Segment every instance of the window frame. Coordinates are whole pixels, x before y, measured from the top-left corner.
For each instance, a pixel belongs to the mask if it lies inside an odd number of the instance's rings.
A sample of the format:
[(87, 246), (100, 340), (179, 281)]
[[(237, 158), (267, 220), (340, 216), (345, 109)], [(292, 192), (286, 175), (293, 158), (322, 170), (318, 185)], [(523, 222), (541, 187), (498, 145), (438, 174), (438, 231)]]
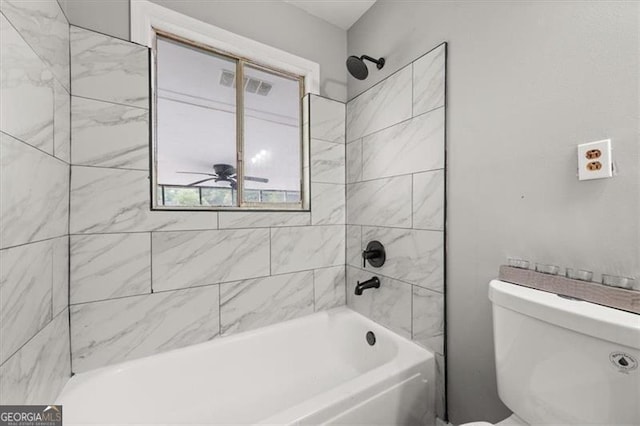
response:
[(169, 207), (156, 204), (157, 190), (154, 150), (157, 145), (155, 139), (156, 117), (154, 107), (150, 110), (150, 199), (149, 203), (151, 210), (188, 211), (294, 211), (309, 212), (311, 207), (310, 148), (309, 122), (308, 118), (310, 94), (320, 94), (320, 65), (307, 59), (229, 31), (146, 0), (130, 1), (130, 31), (131, 41), (150, 48), (150, 98), (153, 106), (156, 106), (155, 93), (155, 43), (157, 31), (168, 33), (214, 49), (233, 56), (245, 57), (257, 65), (261, 65), (269, 70), (276, 70), (304, 77), (304, 97), (302, 101), (303, 109), (301, 114), (302, 148), (301, 200), (302, 208), (296, 206), (292, 208), (290, 203), (272, 208), (262, 203), (255, 207), (217, 206)]
[[(305, 165), (309, 163), (309, 136), (304, 134), (308, 129), (304, 122), (305, 84), (305, 76), (276, 69), (257, 62), (249, 58), (218, 49), (207, 44), (198, 42), (157, 29), (153, 28), (154, 35), (152, 48), (151, 75), (152, 94), (151, 123), (152, 141), (151, 158), (152, 174), (151, 178), (152, 192), (152, 210), (182, 210), (225, 211), (229, 210), (248, 211), (310, 211), (308, 194), (310, 190), (309, 178), (305, 173)], [(157, 56), (157, 38), (162, 38), (189, 47), (212, 53), (234, 61), (235, 67), (236, 82), (244, 80), (244, 67), (247, 66), (273, 75), (298, 81), (299, 117), (299, 131), (300, 157), (299, 166), (300, 180), (299, 185), (300, 199), (299, 203), (279, 203), (245, 202), (244, 197), (244, 144), (244, 118), (245, 114), (244, 103), (245, 92), (244, 85), (236, 85), (236, 103), (235, 107), (236, 133), (236, 179), (237, 183), (236, 194), (236, 205), (230, 206), (210, 206), (206, 205), (182, 206), (163, 205), (159, 202), (157, 193), (160, 186), (177, 186), (168, 184), (160, 185), (157, 181), (158, 171), (157, 152), (158, 146), (157, 105), (158, 101)]]

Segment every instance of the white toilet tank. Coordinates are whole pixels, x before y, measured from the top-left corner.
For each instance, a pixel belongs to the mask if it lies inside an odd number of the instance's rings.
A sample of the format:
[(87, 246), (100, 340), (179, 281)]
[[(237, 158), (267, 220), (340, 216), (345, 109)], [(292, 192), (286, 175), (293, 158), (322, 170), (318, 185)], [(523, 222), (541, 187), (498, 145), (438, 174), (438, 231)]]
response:
[(553, 294), (495, 280), (490, 283), (490, 296), (493, 306), (493, 320), (498, 390), (501, 400), (518, 416), (531, 425), (640, 425), (640, 315), (630, 313), (586, 302), (567, 299)]

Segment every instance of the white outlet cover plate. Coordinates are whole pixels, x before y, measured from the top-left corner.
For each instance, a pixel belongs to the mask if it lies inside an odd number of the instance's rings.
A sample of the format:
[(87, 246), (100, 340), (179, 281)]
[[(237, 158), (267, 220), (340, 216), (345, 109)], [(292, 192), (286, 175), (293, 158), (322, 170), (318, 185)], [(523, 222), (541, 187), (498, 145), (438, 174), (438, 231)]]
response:
[[(578, 157), (578, 176), (579, 180), (588, 180), (608, 178), (613, 178), (611, 140), (607, 138), (606, 140), (602, 140), (578, 145), (577, 153)], [(599, 150), (601, 153), (600, 157), (592, 159), (587, 159), (587, 152), (592, 150)], [(595, 161), (601, 162), (602, 167), (598, 170), (588, 170), (588, 164)]]

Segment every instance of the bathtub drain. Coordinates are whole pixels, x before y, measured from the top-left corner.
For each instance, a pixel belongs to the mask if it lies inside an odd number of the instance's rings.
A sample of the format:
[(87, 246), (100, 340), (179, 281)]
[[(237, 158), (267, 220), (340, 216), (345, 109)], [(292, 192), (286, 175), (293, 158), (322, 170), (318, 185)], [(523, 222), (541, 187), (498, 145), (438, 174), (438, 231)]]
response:
[(366, 340), (368, 344), (372, 346), (375, 345), (376, 341), (376, 339), (375, 335), (372, 331), (368, 331), (366, 334)]

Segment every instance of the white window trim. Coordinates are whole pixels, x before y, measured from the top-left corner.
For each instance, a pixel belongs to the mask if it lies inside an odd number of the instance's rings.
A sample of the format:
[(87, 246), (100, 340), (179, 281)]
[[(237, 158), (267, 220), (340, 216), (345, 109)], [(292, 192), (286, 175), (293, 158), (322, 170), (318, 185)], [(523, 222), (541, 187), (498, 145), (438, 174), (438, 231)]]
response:
[(292, 54), (231, 32), (145, 0), (131, 0), (130, 4), (131, 20), (131, 41), (152, 48), (155, 36), (155, 29), (213, 47), (246, 58), (263, 65), (305, 77), (305, 93), (319, 94), (320, 76), (320, 68), (319, 64)]

